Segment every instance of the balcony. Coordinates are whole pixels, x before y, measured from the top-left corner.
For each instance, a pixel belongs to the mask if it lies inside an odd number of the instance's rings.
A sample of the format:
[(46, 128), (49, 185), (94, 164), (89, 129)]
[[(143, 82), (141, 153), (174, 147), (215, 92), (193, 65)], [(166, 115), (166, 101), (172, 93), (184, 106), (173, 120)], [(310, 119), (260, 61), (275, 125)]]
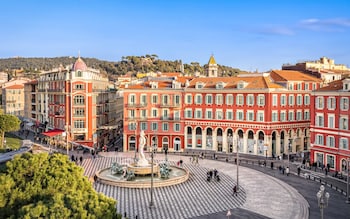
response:
[(161, 115), (160, 120), (165, 121), (172, 121), (175, 120), (171, 117), (167, 116), (162, 116)]

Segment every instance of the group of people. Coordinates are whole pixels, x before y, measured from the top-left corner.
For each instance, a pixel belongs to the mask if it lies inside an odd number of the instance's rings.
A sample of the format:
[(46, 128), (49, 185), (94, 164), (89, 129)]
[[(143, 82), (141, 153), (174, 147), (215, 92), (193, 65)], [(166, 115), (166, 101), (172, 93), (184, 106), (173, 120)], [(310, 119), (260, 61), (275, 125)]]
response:
[(284, 176), (285, 172), (287, 176), (289, 176), (290, 170), (288, 166), (287, 167), (281, 166), (279, 166), (279, 168), (280, 174), (281, 172)]
[(192, 155), (190, 158), (190, 162), (193, 164), (199, 165), (198, 158), (199, 160), (199, 157), (195, 155)]
[(77, 155), (76, 158), (72, 153), (71, 157), (71, 161), (75, 162), (77, 165), (79, 161), (80, 163), (78, 164), (82, 165), (83, 159), (82, 155), (81, 157), (80, 155), (79, 160), (78, 159)]
[(220, 178), (217, 170), (215, 169), (207, 171), (207, 181), (209, 182), (213, 179), (217, 179), (215, 180), (220, 181)]

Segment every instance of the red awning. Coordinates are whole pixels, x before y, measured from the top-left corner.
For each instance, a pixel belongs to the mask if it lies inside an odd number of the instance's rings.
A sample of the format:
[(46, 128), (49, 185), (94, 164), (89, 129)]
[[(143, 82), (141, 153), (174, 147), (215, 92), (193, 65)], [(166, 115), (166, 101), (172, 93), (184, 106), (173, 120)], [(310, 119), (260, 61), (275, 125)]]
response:
[(50, 130), (46, 132), (40, 133), (46, 136), (51, 137), (56, 136), (63, 133), (64, 131), (65, 130), (56, 129), (52, 129), (54, 130)]

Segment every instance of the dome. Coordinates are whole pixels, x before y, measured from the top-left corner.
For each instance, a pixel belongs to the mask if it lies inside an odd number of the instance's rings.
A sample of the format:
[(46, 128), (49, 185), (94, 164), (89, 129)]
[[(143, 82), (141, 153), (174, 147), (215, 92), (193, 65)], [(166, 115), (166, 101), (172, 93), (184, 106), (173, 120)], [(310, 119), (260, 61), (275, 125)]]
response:
[(85, 71), (87, 70), (87, 67), (84, 61), (79, 57), (76, 61), (73, 67), (73, 70), (76, 71), (78, 70)]

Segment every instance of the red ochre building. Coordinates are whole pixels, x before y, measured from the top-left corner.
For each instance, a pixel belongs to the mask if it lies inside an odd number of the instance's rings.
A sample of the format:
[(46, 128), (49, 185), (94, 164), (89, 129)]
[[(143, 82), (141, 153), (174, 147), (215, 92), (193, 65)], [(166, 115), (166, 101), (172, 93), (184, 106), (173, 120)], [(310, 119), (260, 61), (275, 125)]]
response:
[(237, 152), (237, 147), (240, 153), (250, 154), (273, 157), (288, 153), (288, 147), (291, 153), (300, 153), (309, 150), (310, 136), (310, 121), (311, 91), (320, 88), (321, 80), (298, 71), (284, 70), (275, 70), (268, 73), (239, 75), (238, 77), (218, 77), (218, 68), (213, 56), (209, 60), (206, 77), (185, 77), (180, 74), (174, 75), (163, 74), (161, 77), (145, 78), (142, 83), (127, 85), (124, 89), (124, 151), (133, 151), (138, 148), (137, 140), (141, 129), (145, 131), (147, 142), (146, 146), (156, 146), (159, 152), (166, 148), (170, 151), (184, 151), (188, 150), (209, 151), (228, 153)]
[(116, 100), (116, 90), (110, 83), (107, 76), (96, 69), (88, 68), (84, 61), (79, 57), (74, 64), (66, 67), (62, 66), (40, 75), (35, 86), (36, 93), (32, 98), (36, 99), (36, 115), (31, 116), (32, 119), (36, 119), (38, 123), (43, 124), (37, 127), (44, 129), (36, 131), (50, 137), (55, 137), (59, 140), (65, 139), (64, 133), (67, 133), (69, 142), (88, 147), (100, 147), (109, 142), (115, 137), (110, 128), (117, 125)]
[(344, 79), (332, 82), (327, 86), (316, 90), (311, 94), (312, 105), (311, 111), (312, 115), (310, 128), (311, 134), (311, 145), (310, 154), (311, 162), (316, 164), (317, 166), (322, 167), (322, 165), (329, 166), (331, 170), (341, 172), (346, 175), (346, 159), (350, 158), (349, 142), (350, 138), (349, 120), (350, 114), (349, 108), (350, 88), (350, 81), (349, 77)]

